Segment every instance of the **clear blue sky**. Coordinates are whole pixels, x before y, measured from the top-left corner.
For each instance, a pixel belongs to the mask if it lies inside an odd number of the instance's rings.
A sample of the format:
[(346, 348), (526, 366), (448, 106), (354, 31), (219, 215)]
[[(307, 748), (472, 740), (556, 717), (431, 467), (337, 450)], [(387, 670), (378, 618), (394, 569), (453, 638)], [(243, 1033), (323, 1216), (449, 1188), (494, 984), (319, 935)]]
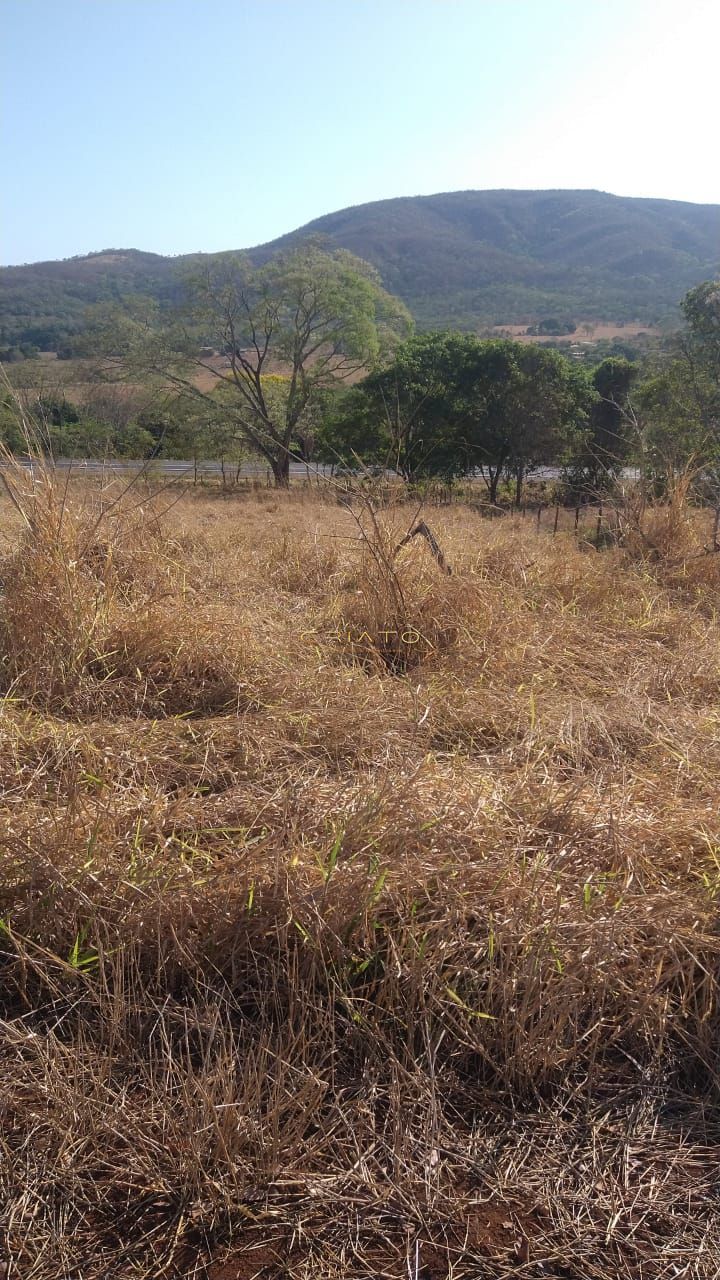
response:
[(720, 202), (717, 149), (720, 4), (704, 0), (251, 0), (1, 0), (3, 190), (0, 218), (0, 262), (11, 263), (69, 256), (108, 247), (133, 247), (171, 254), (245, 247), (270, 239), (328, 211), (378, 198), (470, 188), (592, 187), (622, 194)]

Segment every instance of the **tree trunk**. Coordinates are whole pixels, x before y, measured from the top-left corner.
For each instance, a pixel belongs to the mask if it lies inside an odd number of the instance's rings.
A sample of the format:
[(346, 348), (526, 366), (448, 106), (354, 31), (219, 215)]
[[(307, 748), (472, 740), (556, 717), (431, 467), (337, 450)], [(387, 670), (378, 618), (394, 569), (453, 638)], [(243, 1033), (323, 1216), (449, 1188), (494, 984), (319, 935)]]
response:
[(515, 498), (515, 505), (519, 508), (521, 504), (524, 478), (525, 472), (525, 468), (523, 464), (518, 464), (515, 469), (515, 479), (516, 483)]
[(488, 479), (489, 501), (492, 506), (497, 506), (497, 493), (501, 472), (499, 467), (494, 471), (488, 467)]
[(280, 456), (272, 460), (272, 469), (275, 486), (279, 488), (288, 488), (290, 475), (290, 456), (287, 451), (283, 451)]

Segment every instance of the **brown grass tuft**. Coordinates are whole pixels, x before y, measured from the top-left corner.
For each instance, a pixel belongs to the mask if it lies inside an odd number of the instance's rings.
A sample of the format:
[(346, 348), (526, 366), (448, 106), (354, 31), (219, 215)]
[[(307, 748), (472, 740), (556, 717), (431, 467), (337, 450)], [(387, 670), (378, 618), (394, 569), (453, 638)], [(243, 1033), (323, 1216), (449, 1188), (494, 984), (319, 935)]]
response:
[(381, 517), (368, 504), (358, 521), (357, 562), (331, 606), (330, 619), (335, 625), (338, 644), (345, 655), (369, 668), (403, 674), (456, 645), (462, 609), (462, 587), (446, 577), (424, 541), (413, 542), (398, 521)]

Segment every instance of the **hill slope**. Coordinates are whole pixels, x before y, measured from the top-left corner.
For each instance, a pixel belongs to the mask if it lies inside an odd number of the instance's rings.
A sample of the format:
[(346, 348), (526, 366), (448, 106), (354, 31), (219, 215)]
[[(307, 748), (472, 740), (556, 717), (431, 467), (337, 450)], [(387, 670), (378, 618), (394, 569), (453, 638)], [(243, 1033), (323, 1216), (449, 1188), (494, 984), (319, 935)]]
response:
[[(405, 300), (422, 327), (451, 324), (463, 327), (539, 319), (555, 314), (591, 319), (636, 319), (647, 323), (671, 314), (683, 293), (695, 283), (716, 273), (720, 264), (720, 206), (615, 196), (595, 191), (468, 191), (379, 201), (326, 215), (278, 239), (250, 251), (259, 260), (312, 236), (329, 247), (345, 247), (376, 265), (387, 288)], [(178, 293), (180, 269), (196, 257), (172, 258), (130, 250), (111, 250), (81, 258), (2, 269), (1, 278), (0, 344), (21, 339), (42, 345), (53, 332), (78, 328), (86, 304), (141, 291), (166, 302)]]
[(716, 272), (720, 261), (720, 206), (617, 197), (593, 191), (470, 191), (376, 202), (327, 215), (267, 247), (273, 250), (312, 233), (351, 250), (378, 266), (387, 288), (404, 298), (421, 323), (533, 320), (556, 310), (591, 318), (652, 320), (674, 308), (685, 289)]
[(117, 302), (132, 294), (145, 294), (167, 303), (178, 294), (178, 263), (183, 260), (132, 250), (109, 250), (81, 257), (0, 268), (0, 348), (15, 342), (33, 343), (42, 349), (52, 349), (67, 336), (82, 330), (86, 307), (99, 302)]

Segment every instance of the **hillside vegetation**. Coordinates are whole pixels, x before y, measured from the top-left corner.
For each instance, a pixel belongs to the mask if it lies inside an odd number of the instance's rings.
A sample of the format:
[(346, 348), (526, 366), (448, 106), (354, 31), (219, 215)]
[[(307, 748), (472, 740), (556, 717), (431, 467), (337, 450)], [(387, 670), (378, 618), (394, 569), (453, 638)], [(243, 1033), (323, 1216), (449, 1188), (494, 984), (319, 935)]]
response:
[(2, 498), (0, 908), (3, 1244), (11, 1276), (92, 1280), (332, 1280), (407, 1276), (415, 1280), (692, 1280), (716, 1280), (720, 1266), (718, 1076), (720, 679), (718, 675), (720, 556), (705, 554), (712, 514), (686, 509), (680, 492), (603, 551), (564, 515), (557, 532), (517, 518), (483, 520), (471, 504), (425, 509), (442, 560), (419, 536), (399, 547), (420, 512), (404, 500), (379, 508), (335, 490), (188, 495), (74, 486), (38, 470), (35, 480), (9, 472)]
[[(269, 244), (250, 250), (257, 262), (306, 238), (317, 238), (328, 248), (346, 248), (376, 266), (386, 288), (406, 302), (421, 328), (477, 326), (541, 320), (550, 316), (586, 320), (631, 320), (649, 323), (674, 315), (678, 298), (694, 284), (715, 274), (720, 262), (720, 207), (672, 201), (626, 198), (593, 191), (471, 191), (380, 201), (329, 214)], [(171, 258), (131, 250), (113, 250), (69, 260), (6, 268), (1, 271), (0, 348), (23, 342), (53, 350), (82, 328), (85, 308), (96, 301), (115, 302), (131, 294), (145, 294), (165, 305), (179, 297), (183, 272), (202, 259), (199, 255)]]
[(267, 247), (271, 250), (306, 235), (317, 234), (360, 255), (379, 269), (386, 287), (404, 300), (423, 327), (471, 327), (484, 322), (508, 322), (557, 314), (593, 319), (654, 319), (674, 312), (681, 293), (704, 277), (715, 274), (720, 257), (720, 206), (620, 197), (593, 191), (468, 191), (377, 202), (330, 214)]

